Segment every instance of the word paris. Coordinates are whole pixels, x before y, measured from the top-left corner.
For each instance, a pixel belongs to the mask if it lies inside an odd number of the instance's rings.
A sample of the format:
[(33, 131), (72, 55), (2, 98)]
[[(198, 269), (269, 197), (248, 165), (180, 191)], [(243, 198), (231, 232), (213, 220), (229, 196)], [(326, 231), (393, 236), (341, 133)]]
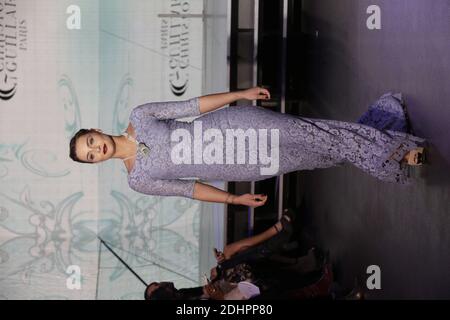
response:
[[(279, 168), (279, 129), (270, 129), (270, 145), (268, 142), (268, 129), (248, 129), (245, 131), (242, 129), (226, 129), (225, 140), (220, 129), (210, 128), (202, 132), (202, 121), (196, 120), (194, 123), (194, 131), (193, 144), (191, 134), (189, 130), (181, 128), (172, 131), (171, 136), (171, 141), (177, 143), (172, 147), (171, 154), (171, 159), (174, 164), (224, 164), (224, 149), (225, 151), (225, 164), (235, 164), (235, 154), (237, 155), (237, 164), (246, 164), (247, 159), (246, 155), (248, 150), (248, 164), (257, 164), (257, 162), (268, 167), (260, 167), (260, 175), (273, 175), (277, 173)], [(237, 150), (235, 151), (235, 137), (237, 140)], [(246, 141), (248, 141), (248, 149), (246, 149)], [(204, 146), (204, 142), (208, 143)]]

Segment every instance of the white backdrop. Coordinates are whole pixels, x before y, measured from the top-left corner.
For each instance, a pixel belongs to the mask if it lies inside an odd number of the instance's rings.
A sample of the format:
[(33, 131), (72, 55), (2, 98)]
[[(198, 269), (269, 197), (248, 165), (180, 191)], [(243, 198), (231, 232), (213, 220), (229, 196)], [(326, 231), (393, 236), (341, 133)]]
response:
[[(135, 193), (128, 188), (125, 167), (118, 161), (95, 165), (73, 163), (68, 157), (70, 137), (80, 128), (101, 128), (108, 133), (119, 134), (126, 129), (129, 114), (133, 107), (144, 102), (183, 99), (201, 95), (205, 89), (221, 91), (226, 89), (226, 53), (221, 46), (217, 56), (223, 72), (207, 85), (203, 82), (212, 75), (204, 70), (205, 64), (211, 63), (205, 43), (207, 37), (226, 44), (226, 16), (216, 17), (217, 25), (210, 29), (218, 34), (210, 35), (203, 27), (211, 22), (198, 18), (160, 17), (165, 13), (201, 13), (206, 7), (202, 0), (92, 1), (32, 0), (0, 1), (0, 16), (11, 26), (0, 31), (0, 92), (0, 297), (4, 299), (127, 299), (142, 298), (144, 287), (106, 250), (99, 245), (97, 234), (106, 241), (148, 282), (166, 280), (174, 281), (178, 287), (198, 285), (201, 272), (200, 261), (206, 261), (205, 267), (212, 263), (210, 254), (202, 258), (202, 252), (223, 244), (223, 206), (202, 206), (199, 202), (181, 198), (160, 198)], [(71, 290), (66, 287), (66, 268), (75, 264), (81, 268), (81, 290)], [(70, 30), (66, 28), (67, 8), (76, 4), (81, 10), (81, 30)], [(171, 88), (170, 80), (177, 87), (181, 87), (182, 95), (176, 96)], [(218, 1), (209, 1), (209, 9), (213, 8)], [(208, 214), (207, 222), (201, 220)]]

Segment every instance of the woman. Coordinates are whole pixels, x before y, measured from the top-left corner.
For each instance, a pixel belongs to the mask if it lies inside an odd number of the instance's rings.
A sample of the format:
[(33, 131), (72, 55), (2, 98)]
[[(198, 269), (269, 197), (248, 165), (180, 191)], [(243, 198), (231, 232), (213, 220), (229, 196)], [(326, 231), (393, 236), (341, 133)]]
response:
[(285, 256), (280, 254), (284, 246), (288, 241), (293, 232), (292, 220), (293, 214), (285, 214), (274, 226), (259, 234), (228, 245), (224, 249), (224, 253), (215, 250), (217, 266), (211, 269), (211, 277), (203, 287), (176, 289), (171, 282), (153, 282), (145, 289), (145, 299), (152, 300), (180, 300), (201, 299), (224, 300), (247, 300), (251, 298), (265, 299), (263, 298), (278, 299), (316, 297), (328, 294), (332, 278), (324, 277), (324, 273), (331, 272), (326, 270), (326, 259), (317, 249), (313, 248), (304, 256)]
[[(227, 294), (234, 290), (234, 292), (239, 291), (237, 288), (238, 283), (248, 280), (253, 277), (248, 265), (243, 261), (230, 261), (234, 264), (226, 267), (219, 277), (217, 272), (218, 267), (211, 268), (211, 281), (204, 279), (209, 283), (201, 287), (197, 287), (177, 289), (172, 282), (152, 282), (147, 286), (144, 294), (146, 300), (193, 300), (204, 299), (223, 300), (227, 298), (231, 299), (235, 298), (235, 295), (227, 297)], [(214, 248), (214, 250), (218, 266), (230, 260), (231, 257), (239, 253), (252, 247), (256, 247), (265, 242), (272, 242), (272, 244), (263, 246), (269, 248), (266, 250), (257, 250), (249, 255), (244, 256), (244, 260), (250, 260), (247, 258), (261, 258), (272, 251), (282, 246), (282, 242), (292, 235), (293, 229), (291, 222), (292, 213), (283, 215), (281, 219), (275, 225), (263, 232), (256, 235), (225, 246), (223, 253)], [(245, 288), (252, 288), (251, 283), (246, 283)]]
[[(402, 183), (408, 182), (406, 165), (419, 165), (423, 151), (419, 146), (424, 140), (401, 131), (391, 130), (391, 123), (406, 123), (405, 115), (399, 100), (390, 94), (381, 97), (359, 124), (329, 120), (311, 119), (276, 112), (256, 106), (233, 106), (215, 110), (240, 99), (253, 100), (270, 98), (269, 90), (256, 87), (241, 91), (208, 95), (184, 101), (147, 103), (134, 108), (131, 113), (129, 126), (122, 136), (107, 135), (98, 130), (80, 130), (70, 141), (70, 157), (78, 162), (95, 163), (114, 158), (122, 159), (128, 171), (128, 183), (133, 190), (146, 194), (166, 196), (182, 196), (199, 200), (257, 207), (265, 204), (268, 196), (260, 194), (234, 195), (196, 180), (255, 181), (298, 170), (330, 167), (349, 162), (381, 180)], [(192, 122), (181, 122), (174, 119), (203, 115)], [(239, 149), (239, 139), (248, 139), (243, 149)], [(373, 122), (372, 115), (377, 118)], [(235, 136), (238, 141), (235, 146)]]

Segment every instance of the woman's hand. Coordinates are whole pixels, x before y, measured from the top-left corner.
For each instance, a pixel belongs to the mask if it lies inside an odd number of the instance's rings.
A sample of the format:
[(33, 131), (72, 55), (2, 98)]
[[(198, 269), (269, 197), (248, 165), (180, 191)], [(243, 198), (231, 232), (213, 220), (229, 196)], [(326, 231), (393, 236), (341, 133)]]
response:
[(244, 194), (239, 196), (238, 196), (233, 199), (233, 204), (246, 205), (244, 206), (254, 207), (258, 207), (263, 206), (266, 202), (268, 198), (267, 195), (261, 194)]
[(270, 92), (266, 89), (259, 87), (256, 87), (252, 88), (241, 91), (242, 98), (248, 100), (269, 100), (270, 98)]
[(208, 297), (213, 300), (224, 300), (224, 296), (225, 296), (223, 292), (220, 288), (217, 282), (213, 282), (215, 283), (210, 283), (207, 285), (203, 287), (203, 293)]
[(214, 253), (217, 263), (221, 263), (226, 260), (226, 258), (223, 252), (219, 251), (215, 248), (214, 249)]

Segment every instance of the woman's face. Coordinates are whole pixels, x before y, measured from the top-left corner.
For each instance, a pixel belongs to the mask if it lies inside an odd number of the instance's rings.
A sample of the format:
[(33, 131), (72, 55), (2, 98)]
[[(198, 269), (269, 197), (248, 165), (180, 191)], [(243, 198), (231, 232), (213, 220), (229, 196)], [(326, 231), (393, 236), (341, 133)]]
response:
[(76, 146), (76, 153), (78, 158), (83, 161), (94, 163), (104, 161), (110, 159), (114, 155), (116, 146), (114, 141), (111, 136), (102, 133), (97, 131), (92, 130), (92, 131), (81, 136), (77, 139)]

